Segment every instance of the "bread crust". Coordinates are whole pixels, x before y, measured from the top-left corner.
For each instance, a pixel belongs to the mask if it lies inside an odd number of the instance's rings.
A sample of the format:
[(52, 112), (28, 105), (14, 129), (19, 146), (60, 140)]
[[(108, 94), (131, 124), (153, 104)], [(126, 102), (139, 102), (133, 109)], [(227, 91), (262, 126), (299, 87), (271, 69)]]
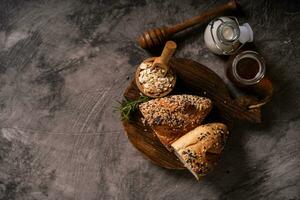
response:
[(165, 145), (168, 150), (172, 151), (171, 144), (183, 135), (201, 124), (201, 123), (211, 110), (212, 108), (212, 103), (210, 99), (193, 95), (173, 95), (167, 97), (155, 99), (149, 101), (141, 104), (139, 108), (146, 122), (150, 125), (161, 142), (161, 143)]
[(171, 145), (175, 152), (177, 156), (184, 164), (194, 175), (198, 179), (203, 176), (210, 172), (217, 164), (218, 160), (226, 142), (227, 136), (229, 132), (226, 125), (221, 123), (210, 123), (208, 124), (202, 125), (189, 132), (177, 140)]

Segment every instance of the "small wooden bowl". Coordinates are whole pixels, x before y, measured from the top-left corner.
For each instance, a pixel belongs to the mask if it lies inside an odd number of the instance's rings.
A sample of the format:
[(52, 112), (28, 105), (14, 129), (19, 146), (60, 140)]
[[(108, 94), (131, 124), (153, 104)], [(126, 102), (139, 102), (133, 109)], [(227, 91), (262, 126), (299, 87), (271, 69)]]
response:
[[(149, 93), (145, 92), (143, 87), (141, 83), (139, 81), (139, 75), (141, 70), (139, 66), (138, 65), (135, 75), (135, 81), (138, 88), (140, 92), (144, 94), (146, 96), (153, 98), (158, 98), (163, 97), (171, 93), (174, 88), (176, 84), (177, 78), (176, 79), (176, 74), (174, 72), (171, 68), (171, 65), (168, 71), (168, 73), (170, 73), (172, 74), (174, 78), (171, 84), (173, 86), (169, 88), (168, 89), (168, 90), (162, 93), (156, 94)], [(151, 57), (143, 61), (144, 62), (153, 62), (155, 59), (155, 57)]]

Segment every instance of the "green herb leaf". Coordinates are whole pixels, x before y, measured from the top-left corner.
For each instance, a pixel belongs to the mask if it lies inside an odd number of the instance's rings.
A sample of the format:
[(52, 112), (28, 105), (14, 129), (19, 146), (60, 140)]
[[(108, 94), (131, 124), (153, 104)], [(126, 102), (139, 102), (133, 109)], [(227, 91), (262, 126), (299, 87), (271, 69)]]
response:
[(139, 104), (145, 102), (149, 100), (149, 97), (145, 96), (140, 96), (138, 99), (134, 100), (125, 99), (121, 102), (117, 102), (119, 103), (119, 106), (115, 108), (115, 111), (121, 112), (120, 113), (123, 120), (130, 120), (132, 113), (134, 113), (137, 109)]

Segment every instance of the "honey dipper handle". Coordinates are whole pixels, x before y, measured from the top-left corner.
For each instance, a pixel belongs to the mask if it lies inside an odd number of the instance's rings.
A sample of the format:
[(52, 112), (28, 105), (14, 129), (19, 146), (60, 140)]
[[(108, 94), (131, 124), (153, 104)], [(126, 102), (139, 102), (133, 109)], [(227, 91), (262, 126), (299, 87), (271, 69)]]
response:
[(176, 25), (169, 27), (164, 27), (156, 28), (149, 30), (145, 31), (138, 39), (138, 42), (141, 47), (145, 49), (153, 50), (157, 47), (164, 45), (167, 40), (174, 34), (187, 28), (194, 26), (194, 25), (203, 23), (210, 19), (222, 14), (226, 11), (230, 10), (234, 10), (237, 9), (237, 5), (235, 1), (236, 0), (229, 0), (227, 3), (220, 5), (209, 10), (199, 15), (185, 21)]
[(235, 1), (236, 0), (229, 0), (227, 3), (220, 5), (209, 10), (199, 15), (185, 21), (176, 25), (167, 28), (166, 32), (171, 35), (190, 27), (204, 22), (217, 16), (224, 12), (229, 10), (233, 10), (237, 9), (237, 5)]

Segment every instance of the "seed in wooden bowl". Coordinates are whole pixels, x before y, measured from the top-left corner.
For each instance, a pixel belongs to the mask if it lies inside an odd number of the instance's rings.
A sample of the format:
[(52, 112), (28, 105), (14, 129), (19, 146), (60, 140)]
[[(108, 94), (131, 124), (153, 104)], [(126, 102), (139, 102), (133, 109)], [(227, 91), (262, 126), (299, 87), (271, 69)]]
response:
[(141, 85), (144, 89), (144, 93), (158, 94), (162, 93), (166, 91), (173, 86), (172, 83), (174, 79), (174, 75), (168, 72), (165, 76), (165, 70), (159, 67), (151, 68), (152, 64), (153, 63), (148, 62), (144, 62), (139, 66), (140, 70), (140, 71), (138, 79)]

